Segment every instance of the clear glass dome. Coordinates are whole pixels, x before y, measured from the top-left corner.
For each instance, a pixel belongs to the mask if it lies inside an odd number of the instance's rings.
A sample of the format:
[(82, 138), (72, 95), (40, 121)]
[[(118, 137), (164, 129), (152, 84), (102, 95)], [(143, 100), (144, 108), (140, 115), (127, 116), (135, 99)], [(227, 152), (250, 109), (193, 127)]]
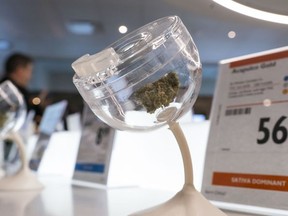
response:
[(110, 46), (106, 49), (94, 55), (86, 55), (81, 57), (72, 64), (72, 66), (76, 73), (73, 78), (73, 82), (81, 95), (92, 110), (99, 118), (112, 127), (122, 130), (147, 130), (156, 128), (165, 124), (169, 121), (175, 121), (191, 109), (197, 97), (200, 88), (201, 80), (201, 66), (198, 51), (189, 33), (178, 16), (171, 16), (159, 19), (144, 26), (127, 35)]
[(26, 112), (26, 106), (22, 95), (14, 85), (9, 81), (6, 81), (0, 84), (0, 137), (6, 135), (9, 131), (13, 130), (17, 130), (21, 127), (25, 120)]

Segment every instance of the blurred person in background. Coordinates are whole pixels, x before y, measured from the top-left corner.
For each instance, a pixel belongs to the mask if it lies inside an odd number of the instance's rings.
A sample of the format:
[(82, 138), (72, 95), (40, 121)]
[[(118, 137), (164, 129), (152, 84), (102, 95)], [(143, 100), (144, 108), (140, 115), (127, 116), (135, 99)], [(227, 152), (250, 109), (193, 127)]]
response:
[(4, 75), (0, 82), (1, 83), (7, 80), (10, 80), (18, 89), (22, 94), (24, 98), (25, 104), (26, 102), (27, 111), (34, 110), (35, 112), (34, 122), (35, 122), (37, 126), (41, 120), (42, 115), (45, 108), (45, 103), (44, 103), (47, 95), (47, 91), (43, 94), (40, 93), (39, 98), (41, 103), (37, 104), (36, 105), (32, 103), (32, 100), (30, 92), (28, 90), (28, 86), (33, 74), (33, 58), (28, 55), (21, 53), (11, 53), (13, 54), (9, 55), (4, 63)]
[(4, 63), (4, 76), (1, 80), (0, 83), (5, 82), (3, 81), (9, 80), (15, 85), (22, 94), (26, 103), (27, 109), (30, 110), (31, 108), (29, 101), (29, 93), (27, 89), (27, 87), (30, 81), (32, 76), (33, 66), (33, 60), (30, 56), (20, 53), (15, 53), (8, 56), (8, 57)]

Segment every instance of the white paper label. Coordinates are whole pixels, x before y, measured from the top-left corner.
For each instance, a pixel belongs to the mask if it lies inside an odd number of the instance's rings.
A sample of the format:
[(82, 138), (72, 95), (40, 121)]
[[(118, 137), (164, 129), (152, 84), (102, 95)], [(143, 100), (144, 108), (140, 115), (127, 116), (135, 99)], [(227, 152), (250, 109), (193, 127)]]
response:
[(203, 181), (202, 192), (208, 199), (218, 201), (286, 210), (288, 210), (287, 202), (288, 198), (288, 47), (241, 58), (237, 60), (228, 60), (220, 64), (220, 71), (211, 114), (211, 123)]

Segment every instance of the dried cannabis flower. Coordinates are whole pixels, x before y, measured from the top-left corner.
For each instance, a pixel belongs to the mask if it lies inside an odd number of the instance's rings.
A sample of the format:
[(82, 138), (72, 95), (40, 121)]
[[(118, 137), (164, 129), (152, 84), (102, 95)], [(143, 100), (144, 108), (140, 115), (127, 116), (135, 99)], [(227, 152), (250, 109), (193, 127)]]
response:
[(4, 128), (5, 123), (7, 120), (7, 115), (5, 113), (1, 112), (0, 113), (0, 130), (3, 126)]
[(148, 113), (152, 113), (157, 109), (161, 107), (166, 107), (173, 101), (177, 94), (179, 87), (179, 80), (176, 73), (175, 72), (171, 72), (157, 81), (148, 84), (144, 86), (135, 92), (134, 96), (135, 96), (137, 102), (138, 102), (146, 108)]

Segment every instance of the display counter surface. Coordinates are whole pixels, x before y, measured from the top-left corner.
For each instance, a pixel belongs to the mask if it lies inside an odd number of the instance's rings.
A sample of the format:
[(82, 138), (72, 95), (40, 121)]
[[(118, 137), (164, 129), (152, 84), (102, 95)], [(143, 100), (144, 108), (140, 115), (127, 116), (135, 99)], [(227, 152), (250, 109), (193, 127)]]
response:
[[(42, 191), (16, 192), (0, 192), (0, 215), (7, 216), (84, 216), (82, 215), (89, 216), (126, 216), (132, 213), (161, 203), (171, 198), (174, 194), (173, 192), (145, 189), (136, 187), (118, 188), (105, 189), (97, 188), (92, 188), (72, 185), (67, 181), (49, 177), (41, 179), (45, 187)], [(227, 212), (227, 216), (248, 216), (247, 214), (231, 212)]]

